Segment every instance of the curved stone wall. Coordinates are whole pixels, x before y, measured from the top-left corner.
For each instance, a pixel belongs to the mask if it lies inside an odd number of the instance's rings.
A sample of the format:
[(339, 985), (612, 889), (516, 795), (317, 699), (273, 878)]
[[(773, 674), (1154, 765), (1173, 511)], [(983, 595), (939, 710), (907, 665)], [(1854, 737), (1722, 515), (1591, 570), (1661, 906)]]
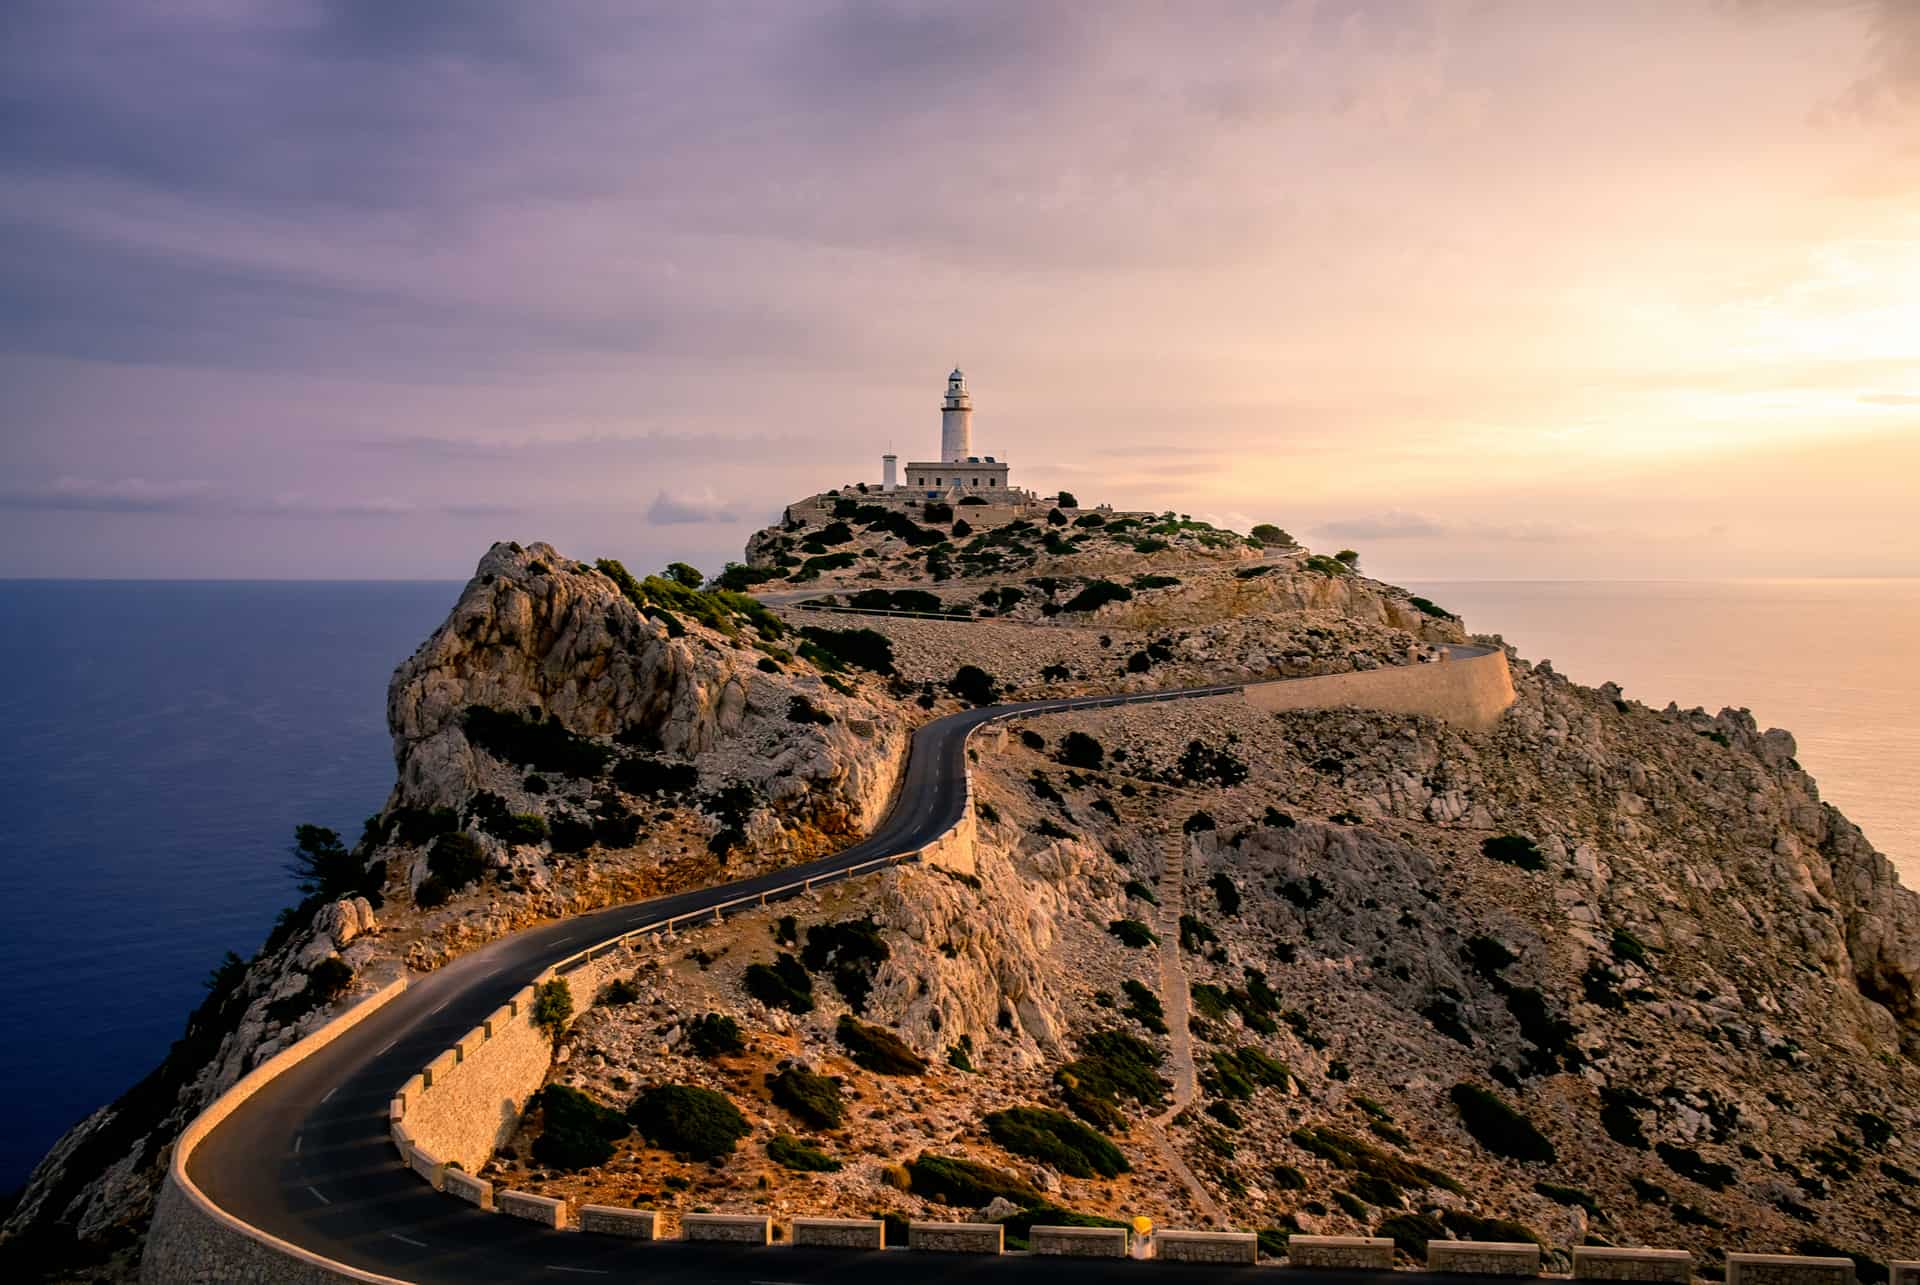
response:
[(392, 1278), (358, 1270), (314, 1254), (250, 1226), (213, 1204), (188, 1176), (189, 1157), (203, 1138), (272, 1080), (327, 1046), (405, 990), (408, 981), (403, 977), (365, 998), (349, 1010), (253, 1069), (191, 1122), (176, 1141), (141, 1259), (141, 1280), (149, 1285), (222, 1285), (233, 1282), (286, 1282), (292, 1285), (347, 1281), (405, 1285)]
[(1390, 713), (1431, 716), (1471, 730), (1488, 730), (1516, 698), (1505, 651), (1493, 647), (1482, 654), (1433, 662), (1250, 684), (1245, 689), (1245, 699), (1257, 708), (1276, 711), (1349, 707)]

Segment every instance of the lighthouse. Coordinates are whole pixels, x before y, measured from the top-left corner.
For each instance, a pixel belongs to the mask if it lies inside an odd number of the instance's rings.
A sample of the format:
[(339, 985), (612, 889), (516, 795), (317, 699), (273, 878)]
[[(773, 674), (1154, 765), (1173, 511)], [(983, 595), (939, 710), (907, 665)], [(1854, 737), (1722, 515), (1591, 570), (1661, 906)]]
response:
[(941, 460), (949, 463), (967, 461), (971, 451), (971, 420), (972, 406), (962, 371), (956, 367), (950, 374), (942, 409)]

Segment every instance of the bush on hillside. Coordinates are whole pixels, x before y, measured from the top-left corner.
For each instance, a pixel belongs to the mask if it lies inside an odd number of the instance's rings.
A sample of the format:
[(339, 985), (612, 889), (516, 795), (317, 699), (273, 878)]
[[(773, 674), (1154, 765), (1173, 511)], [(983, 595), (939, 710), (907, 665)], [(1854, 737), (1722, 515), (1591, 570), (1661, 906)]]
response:
[(547, 1034), (550, 1039), (557, 1040), (575, 1011), (570, 985), (565, 977), (557, 977), (536, 986), (531, 1016), (533, 1024)]
[(1133, 596), (1132, 591), (1124, 586), (1103, 579), (1089, 582), (1072, 598), (1063, 605), (1063, 611), (1078, 613), (1091, 612), (1110, 602), (1129, 601)]
[(861, 668), (883, 676), (891, 676), (896, 672), (891, 641), (884, 635), (868, 628), (834, 629), (819, 627), (805, 627), (800, 632), (804, 640), (799, 649), (799, 654), (823, 670), (836, 671), (849, 667)]
[(1132, 919), (1115, 919), (1108, 924), (1108, 932), (1128, 948), (1142, 948), (1158, 943), (1158, 938), (1144, 922)]
[(1545, 858), (1533, 840), (1524, 836), (1512, 834), (1487, 838), (1482, 844), (1482, 853), (1488, 858), (1531, 871), (1539, 871), (1545, 868)]
[(560, 1084), (551, 1084), (540, 1092), (540, 1104), (543, 1114), (543, 1132), (533, 1143), (533, 1157), (544, 1164), (563, 1169), (589, 1168), (604, 1164), (613, 1154), (613, 1143), (630, 1134), (631, 1125), (618, 1110), (606, 1106), (584, 1092)]
[(837, 1172), (843, 1168), (842, 1162), (827, 1154), (815, 1145), (788, 1134), (776, 1134), (767, 1143), (766, 1150), (769, 1160), (787, 1169), (804, 1172)]
[(1553, 1145), (1532, 1123), (1493, 1093), (1472, 1084), (1462, 1083), (1454, 1086), (1449, 1095), (1470, 1135), (1492, 1154), (1529, 1162), (1553, 1162), (1557, 1154)]
[(477, 841), (462, 830), (441, 835), (435, 840), (427, 855), (427, 871), (450, 891), (458, 891), (478, 881), (484, 873), (486, 866), (484, 854)]
[(1441, 1171), (1407, 1160), (1353, 1135), (1324, 1125), (1294, 1129), (1289, 1138), (1295, 1145), (1341, 1170), (1355, 1172), (1391, 1183), (1396, 1187), (1411, 1192), (1433, 1187), (1455, 1194), (1465, 1194), (1465, 1188), (1455, 1179)]
[(1292, 547), (1297, 543), (1286, 531), (1274, 524), (1262, 523), (1254, 526), (1250, 533), (1252, 539), (1264, 546), (1271, 547)]
[(1060, 1111), (1031, 1107), (1016, 1107), (988, 1114), (983, 1122), (993, 1140), (1010, 1152), (1043, 1162), (1072, 1177), (1115, 1177), (1131, 1168), (1124, 1155), (1104, 1136)]
[(1028, 1207), (1044, 1204), (1044, 1198), (1041, 1192), (1027, 1182), (1013, 1175), (978, 1162), (958, 1157), (941, 1156), (923, 1152), (907, 1165), (913, 1193), (945, 1204), (963, 1208), (979, 1208), (999, 1196), (1018, 1206)]
[(769, 1076), (767, 1081), (773, 1102), (813, 1128), (822, 1129), (837, 1129), (845, 1119), (845, 1103), (838, 1081), (806, 1070), (797, 1066), (788, 1066)]
[(810, 972), (827, 972), (833, 985), (856, 1013), (863, 1013), (876, 971), (890, 958), (891, 950), (871, 916), (839, 923), (810, 926), (807, 932), (807, 944), (801, 955), (802, 962)]
[(628, 1116), (649, 1143), (690, 1160), (712, 1160), (731, 1153), (737, 1141), (751, 1132), (745, 1118), (727, 1097), (710, 1089), (686, 1084), (665, 1084), (645, 1090), (628, 1109)]
[(977, 666), (969, 664), (961, 666), (947, 684), (947, 689), (955, 696), (973, 706), (982, 706), (994, 703), (998, 696), (997, 683), (993, 676)]
[(1062, 742), (1060, 753), (1060, 760), (1069, 766), (1091, 770), (1100, 770), (1104, 765), (1104, 749), (1100, 742), (1089, 734), (1077, 730), (1069, 732)]
[(1122, 1012), (1132, 1017), (1153, 1034), (1168, 1034), (1162, 1002), (1154, 991), (1136, 980), (1129, 978), (1122, 982), (1122, 990), (1129, 1004)]
[(608, 747), (575, 734), (550, 715), (545, 721), (532, 721), (514, 713), (470, 704), (462, 714), (462, 728), (470, 743), (503, 763), (573, 778), (594, 778), (605, 770), (614, 753)]
[(1230, 916), (1237, 914), (1242, 902), (1242, 896), (1237, 886), (1229, 875), (1222, 870), (1211, 875), (1210, 886), (1215, 895), (1223, 914)]
[(788, 721), (795, 724), (828, 726), (835, 722), (833, 716), (820, 709), (804, 694), (795, 694), (790, 697), (787, 716)]
[(621, 759), (615, 766), (612, 775), (613, 784), (622, 792), (638, 796), (659, 797), (685, 794), (699, 786), (698, 769), (691, 763), (680, 762), (643, 753), (635, 753)]
[(929, 1063), (900, 1038), (884, 1028), (863, 1023), (848, 1014), (843, 1014), (837, 1023), (835, 1033), (837, 1041), (848, 1050), (848, 1056), (856, 1065), (879, 1074), (898, 1076), (920, 1075), (925, 1073)]
[(769, 1008), (777, 1008), (796, 1013), (811, 1012), (815, 1006), (811, 978), (793, 955), (783, 952), (777, 955), (772, 965), (758, 963), (750, 964), (743, 974), (743, 983), (749, 995)]
[(737, 1054), (743, 1051), (745, 1046), (740, 1028), (735, 1018), (724, 1014), (710, 1012), (696, 1017), (689, 1022), (686, 1032), (688, 1047), (697, 1056), (710, 1059), (722, 1055)]

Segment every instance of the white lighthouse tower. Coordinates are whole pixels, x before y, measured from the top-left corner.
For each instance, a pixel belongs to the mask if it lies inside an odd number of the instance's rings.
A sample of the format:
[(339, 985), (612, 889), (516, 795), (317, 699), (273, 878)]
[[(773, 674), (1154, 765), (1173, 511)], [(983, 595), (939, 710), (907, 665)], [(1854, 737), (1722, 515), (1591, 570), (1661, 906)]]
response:
[(971, 451), (971, 420), (972, 406), (962, 371), (956, 368), (950, 374), (942, 409), (941, 461), (950, 463), (967, 461)]

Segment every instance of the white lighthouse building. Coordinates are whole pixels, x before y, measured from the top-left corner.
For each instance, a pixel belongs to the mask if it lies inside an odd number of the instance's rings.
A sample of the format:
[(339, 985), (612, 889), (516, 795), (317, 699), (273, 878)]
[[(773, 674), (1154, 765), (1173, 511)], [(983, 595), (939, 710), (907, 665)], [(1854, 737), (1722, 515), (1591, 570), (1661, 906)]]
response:
[[(963, 372), (957, 368), (950, 373), (941, 410), (941, 446), (938, 460), (907, 462), (904, 467), (901, 490), (928, 499), (955, 498), (975, 493), (999, 504), (1014, 500), (1009, 483), (1009, 464), (992, 456), (974, 455), (971, 432), (972, 403)], [(890, 492), (897, 464), (891, 456), (883, 457), (883, 477)]]

